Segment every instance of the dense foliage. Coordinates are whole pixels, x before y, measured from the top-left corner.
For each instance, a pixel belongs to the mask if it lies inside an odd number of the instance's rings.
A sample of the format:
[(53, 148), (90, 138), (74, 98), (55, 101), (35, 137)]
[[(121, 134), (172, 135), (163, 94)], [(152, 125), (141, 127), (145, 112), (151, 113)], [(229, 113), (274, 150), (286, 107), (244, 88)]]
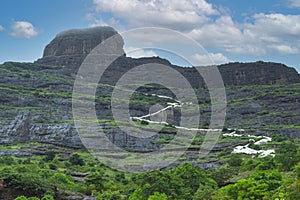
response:
[[(230, 154), (224, 157), (228, 162), (217, 169), (202, 169), (189, 163), (185, 163), (175, 168), (144, 173), (132, 174), (128, 174), (111, 169), (99, 163), (87, 152), (80, 150), (67, 155), (62, 152), (58, 152), (50, 151), (41, 156), (34, 156), (27, 158), (20, 158), (9, 156), (4, 156), (0, 157), (0, 178), (3, 182), (1, 191), (9, 190), (19, 196), (12, 197), (18, 200), (41, 200), (64, 199), (73, 194), (85, 196), (95, 196), (99, 200), (180, 200), (184, 199), (189, 200), (208, 200), (212, 199), (219, 200), (262, 199), (291, 200), (300, 199), (300, 154), (298, 140), (285, 139), (278, 144), (275, 157), (269, 157), (261, 158), (240, 154)], [(7, 197), (0, 196), (2, 199)], [(16, 148), (11, 146), (8, 148)]]

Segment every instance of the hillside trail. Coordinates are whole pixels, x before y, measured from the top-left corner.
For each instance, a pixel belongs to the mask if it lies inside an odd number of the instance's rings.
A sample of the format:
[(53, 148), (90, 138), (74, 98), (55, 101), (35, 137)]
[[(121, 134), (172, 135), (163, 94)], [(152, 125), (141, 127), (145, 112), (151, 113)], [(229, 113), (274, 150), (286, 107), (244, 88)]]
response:
[[(249, 138), (249, 142), (245, 145), (239, 146), (234, 147), (232, 153), (240, 153), (245, 154), (256, 155), (261, 158), (269, 156), (275, 157), (275, 151), (274, 149), (262, 150), (256, 150), (252, 148), (248, 147), (252, 144), (257, 145), (261, 145), (272, 141), (272, 137), (262, 136), (250, 135), (249, 133), (248, 135), (242, 134), (237, 134), (237, 131), (238, 132), (242, 133), (246, 131), (243, 129), (227, 129), (233, 132), (221, 134), (224, 137), (239, 137), (246, 136)], [(150, 95), (153, 96), (160, 98), (169, 99), (176, 103), (168, 102), (167, 105), (169, 105), (157, 111), (143, 116), (137, 117), (131, 117), (131, 120), (142, 121), (144, 121), (150, 124), (154, 124), (169, 125), (177, 129), (179, 129), (189, 131), (210, 132), (219, 132), (223, 130), (221, 129), (211, 129), (195, 128), (191, 128), (180, 126), (176, 126), (169, 123), (165, 121), (155, 121), (151, 120), (151, 117), (162, 113), (168, 110), (168, 109), (181, 108), (184, 103), (171, 97), (162, 95), (152, 94)], [(254, 140), (256, 139), (260, 139), (258, 141)]]

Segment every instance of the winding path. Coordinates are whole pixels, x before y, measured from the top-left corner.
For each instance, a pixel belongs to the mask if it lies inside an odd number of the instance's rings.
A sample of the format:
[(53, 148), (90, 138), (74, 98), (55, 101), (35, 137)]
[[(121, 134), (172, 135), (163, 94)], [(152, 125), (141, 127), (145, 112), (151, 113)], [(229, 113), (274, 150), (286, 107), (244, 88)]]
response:
[[(256, 150), (249, 147), (249, 146), (252, 142), (255, 145), (261, 145), (272, 141), (272, 138), (265, 136), (246, 135), (249, 138), (249, 143), (243, 146), (237, 146), (233, 149), (232, 153), (239, 153), (257, 155), (261, 158), (263, 157), (270, 156), (274, 157), (275, 155), (275, 151), (274, 149), (266, 150)], [(176, 103), (167, 102), (168, 106), (157, 111), (140, 117), (131, 117), (131, 120), (142, 121), (148, 122), (148, 123), (152, 124), (173, 125), (165, 121), (154, 121), (145, 118), (149, 118), (152, 116), (157, 115), (169, 109), (174, 108), (181, 108), (183, 104), (182, 102), (172, 98), (172, 97), (162, 95), (152, 94), (150, 95), (155, 96), (161, 98), (170, 99)], [(179, 126), (174, 126), (175, 128), (190, 131), (216, 132), (222, 131), (222, 129), (206, 129), (194, 128), (190, 128)], [(242, 132), (246, 131), (242, 129), (229, 129), (233, 131), (232, 132), (223, 134), (223, 137), (239, 137), (246, 136), (242, 134), (237, 134), (236, 131)], [(256, 140), (256, 143), (254, 139), (261, 139), (257, 141)]]

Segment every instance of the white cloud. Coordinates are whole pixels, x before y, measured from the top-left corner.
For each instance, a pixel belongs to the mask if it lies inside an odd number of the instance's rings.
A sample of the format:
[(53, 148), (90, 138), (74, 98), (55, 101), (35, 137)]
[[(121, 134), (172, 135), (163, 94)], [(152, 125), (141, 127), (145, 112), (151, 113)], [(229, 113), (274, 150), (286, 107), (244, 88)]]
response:
[(226, 51), (230, 52), (235, 51), (236, 45), (241, 43), (243, 39), (243, 35), (241, 30), (237, 27), (229, 16), (222, 16), (215, 21), (196, 28), (190, 31), (188, 35), (200, 42), (204, 47), (215, 47), (219, 48), (221, 47)]
[[(91, 20), (96, 23), (92, 25), (102, 25), (100, 24), (110, 25), (119, 29), (126, 29), (149, 26), (169, 28), (182, 32), (193, 38), (206, 48), (215, 48), (228, 53), (237, 54), (249, 54), (259, 56), (266, 54), (295, 54), (300, 52), (300, 15), (286, 15), (278, 13), (269, 14), (261, 13), (255, 14), (249, 18), (247, 22), (241, 23), (236, 22), (232, 18), (224, 8), (217, 9), (215, 6), (205, 0), (173, 0), (175, 1), (164, 0), (93, 0), (96, 12), (92, 15)], [(112, 17), (108, 20), (103, 20), (100, 13), (110, 13)], [(148, 32), (135, 38), (146, 42)], [(151, 36), (152, 40), (165, 40), (163, 35), (158, 34), (155, 37)], [(300, 6), (300, 0), (288, 0), (295, 6)], [(100, 14), (100, 18), (96, 16)]]
[(36, 29), (30, 22), (24, 21), (15, 21), (11, 26), (12, 32), (10, 34), (11, 36), (19, 38), (30, 38), (38, 35), (38, 33)]
[(290, 6), (293, 7), (300, 7), (300, 1), (298, 0), (289, 0)]
[(221, 53), (209, 53), (207, 54), (195, 54), (191, 56), (191, 58), (194, 62), (196, 66), (204, 66), (217, 65), (227, 63), (231, 61)]
[(270, 48), (274, 50), (276, 52), (280, 54), (295, 54), (299, 53), (299, 49), (298, 48), (286, 45), (282, 45), (278, 44), (279, 45), (270, 45)]
[(124, 49), (126, 53), (127, 56), (130, 57), (134, 58), (149, 57), (157, 56), (157, 54), (152, 50), (148, 49), (144, 49), (133, 47), (128, 47)]
[(108, 26), (108, 23), (107, 23), (101, 19), (96, 18), (93, 14), (89, 13), (88, 14), (87, 13), (85, 17), (86, 19), (87, 20), (93, 22), (89, 24), (90, 27), (101, 26)]
[(205, 0), (175, 0), (171, 1), (167, 0), (121, 0), (93, 0), (97, 12), (107, 12), (111, 13), (115, 18), (126, 22), (127, 25), (131, 27), (148, 26), (158, 26), (177, 29), (182, 30), (190, 29), (196, 25), (200, 25), (208, 21), (209, 19), (207, 16), (219, 14), (217, 10), (213, 8), (212, 4), (207, 3)]
[(266, 51), (271, 53), (274, 51), (281, 54), (293, 54), (299, 52), (300, 44), (300, 37), (299, 39), (300, 31), (300, 15), (294, 15), (272, 14), (264, 14), (259, 14), (253, 15), (254, 23), (245, 25), (245, 38), (248, 38), (248, 43), (252, 43), (252, 44), (257, 46)]
[(212, 22), (201, 27), (196, 28), (188, 34), (206, 47), (218, 48), (230, 53), (259, 55), (269, 53), (291, 54), (299, 52), (300, 44), (300, 15), (267, 14), (261, 14), (256, 14), (252, 17), (253, 21), (252, 23), (237, 24), (228, 16), (222, 16)]
[(281, 35), (290, 36), (298, 36), (300, 33), (300, 15), (293, 15), (273, 14), (265, 14), (261, 13), (253, 16), (255, 23), (251, 26), (250, 24), (249, 29), (251, 29), (251, 28), (260, 33), (264, 32), (269, 35), (274, 36), (283, 36)]
[(4, 29), (4, 27), (0, 25), (0, 31), (3, 31)]

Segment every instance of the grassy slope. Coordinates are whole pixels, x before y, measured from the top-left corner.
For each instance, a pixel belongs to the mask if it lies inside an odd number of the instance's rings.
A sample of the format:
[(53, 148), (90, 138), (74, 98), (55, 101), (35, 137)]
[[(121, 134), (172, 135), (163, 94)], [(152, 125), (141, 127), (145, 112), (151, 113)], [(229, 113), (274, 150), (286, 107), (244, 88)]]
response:
[[(125, 196), (130, 196), (136, 187), (143, 187), (132, 179), (132, 175), (127, 175), (108, 168), (98, 163), (84, 150), (74, 150), (63, 148), (49, 147), (49, 151), (55, 151), (56, 155), (53, 161), (44, 161), (45, 155), (39, 156), (35, 155), (28, 158), (1, 157), (0, 175), (2, 179), (12, 178), (13, 174), (22, 174), (15, 180), (25, 182), (29, 187), (32, 182), (40, 186), (42, 190), (34, 191), (27, 196), (41, 195), (48, 191), (58, 196), (65, 196), (69, 193), (79, 193), (85, 195), (99, 195), (107, 191), (118, 191)], [(43, 120), (37, 123), (57, 124), (62, 123), (72, 123), (72, 119), (68, 118), (63, 120), (57, 111), (57, 99), (71, 99), (71, 90), (67, 88), (72, 84), (73, 78), (58, 72), (62, 68), (56, 67), (44, 69), (32, 64), (18, 64), (8, 63), (0, 67), (0, 85), (1, 105), (0, 124), (8, 124), (20, 110), (29, 110), (33, 113), (41, 114)], [(292, 85), (267, 85), (230, 87), (226, 88), (228, 99), (228, 114), (226, 126), (230, 127), (243, 128), (254, 131), (266, 131), (271, 134), (276, 133), (280, 130), (300, 129), (298, 100), (300, 95), (300, 84)], [(251, 156), (241, 155), (243, 162), (242, 166), (230, 166), (226, 164), (222, 167), (229, 176), (223, 179), (233, 182), (245, 178), (259, 170), (280, 169), (280, 163), (274, 161), (276, 165), (268, 169), (263, 168), (271, 161), (267, 159), (252, 158)], [(90, 177), (99, 175), (102, 188), (98, 188), (91, 182), (74, 182), (71, 172), (89, 173)], [(214, 152), (214, 156), (200, 160), (204, 162), (216, 160), (227, 162), (232, 159), (229, 147), (223, 151)], [(161, 99), (147, 97), (140, 94), (131, 102), (137, 106), (145, 106), (161, 101), (162, 104), (167, 103)], [(1, 151), (27, 149), (41, 144), (15, 144), (8, 146), (1, 146)], [(81, 167), (69, 163), (70, 153), (77, 153), (84, 159), (85, 165)], [(209, 109), (210, 105), (205, 91), (199, 90), (200, 109)], [(242, 139), (228, 138), (220, 138), (221, 143), (228, 144), (236, 142), (243, 144), (247, 142), (247, 138)], [(12, 184), (0, 189), (4, 191), (17, 189), (16, 194), (26, 194), (22, 187), (16, 188)], [(263, 147), (274, 146), (278, 148), (287, 138), (279, 138)], [(295, 179), (292, 169), (281, 173), (284, 179)], [(101, 93), (98, 97), (100, 102), (106, 104), (110, 101), (106, 94), (101, 96)], [(254, 104), (255, 108), (247, 113), (236, 115), (243, 108), (248, 108)], [(212, 172), (208, 169), (209, 176), (214, 178), (218, 170)], [(201, 144), (202, 138), (197, 137), (195, 143)], [(169, 138), (162, 138), (161, 143), (168, 142)], [(299, 145), (299, 139), (293, 139), (294, 144)], [(50, 108), (45, 110), (45, 103)], [(203, 126), (207, 126), (204, 119)], [(52, 89), (46, 89), (52, 85)], [(107, 122), (113, 124), (112, 120)], [(46, 180), (44, 183), (39, 180)], [(69, 113), (68, 108), (65, 112)]]

